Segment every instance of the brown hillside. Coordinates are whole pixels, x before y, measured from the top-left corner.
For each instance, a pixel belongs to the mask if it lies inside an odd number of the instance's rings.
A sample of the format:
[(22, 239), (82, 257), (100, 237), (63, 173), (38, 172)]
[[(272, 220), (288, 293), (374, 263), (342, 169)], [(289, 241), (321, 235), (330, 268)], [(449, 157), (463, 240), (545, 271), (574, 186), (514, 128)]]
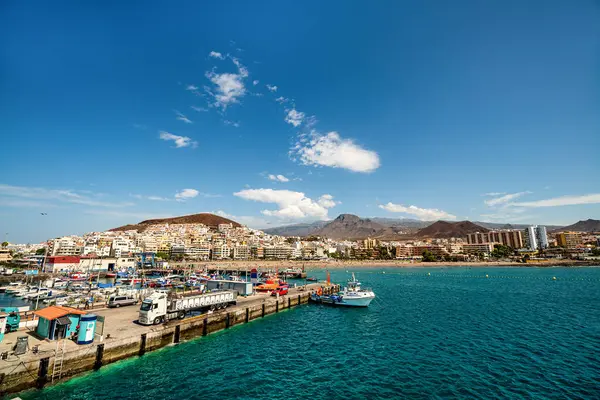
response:
[(234, 227), (238, 227), (242, 226), (238, 223), (229, 219), (216, 215), (208, 213), (198, 213), (200, 214), (195, 214), (177, 217), (158, 219), (145, 220), (137, 224), (130, 224), (115, 228), (110, 231), (117, 231), (136, 230), (140, 232), (144, 231), (149, 225), (170, 224), (203, 224), (210, 227), (215, 228), (220, 224), (227, 224), (231, 223)]
[(452, 222), (442, 221), (438, 221), (433, 224), (418, 231), (415, 236), (419, 238), (464, 238), (467, 234), (477, 232), (487, 232), (490, 230), (469, 221)]

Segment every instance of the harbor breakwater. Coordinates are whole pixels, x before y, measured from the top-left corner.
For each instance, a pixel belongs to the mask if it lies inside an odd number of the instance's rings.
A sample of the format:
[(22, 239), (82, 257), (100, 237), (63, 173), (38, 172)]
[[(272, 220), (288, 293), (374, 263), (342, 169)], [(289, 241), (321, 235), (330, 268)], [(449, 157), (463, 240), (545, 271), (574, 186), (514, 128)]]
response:
[[(261, 303), (255, 303), (244, 306), (235, 306), (222, 311), (170, 322), (159, 326), (150, 326), (147, 331), (139, 335), (85, 345), (78, 349), (64, 353), (60, 377), (53, 376), (56, 354), (40, 354), (36, 357), (24, 356), (22, 360), (0, 367), (0, 396), (35, 388), (40, 389), (47, 385), (62, 382), (82, 373), (101, 369), (105, 365), (132, 357), (142, 356), (146, 353), (174, 344), (204, 336), (261, 318), (308, 302), (311, 291), (306, 291), (295, 294), (266, 299)], [(340, 289), (338, 284), (323, 288), (324, 293), (331, 293)], [(60, 349), (56, 352), (60, 355)]]

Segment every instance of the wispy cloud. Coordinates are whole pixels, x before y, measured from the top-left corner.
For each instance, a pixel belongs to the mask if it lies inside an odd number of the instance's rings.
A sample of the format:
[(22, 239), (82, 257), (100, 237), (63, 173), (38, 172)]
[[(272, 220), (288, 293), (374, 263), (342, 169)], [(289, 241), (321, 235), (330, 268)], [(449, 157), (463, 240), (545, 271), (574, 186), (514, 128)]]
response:
[(293, 109), (288, 110), (287, 114), (285, 118), (285, 122), (294, 126), (295, 127), (297, 127), (301, 125), (305, 117), (305, 112), (300, 112), (295, 109), (295, 108)]
[(488, 192), (490, 193), (485, 193), (481, 195), (483, 196), (500, 196), (506, 194), (506, 192)]
[(277, 92), (278, 88), (276, 85), (274, 85), (266, 84), (266, 88), (270, 91), (273, 92)]
[(596, 204), (600, 203), (600, 193), (596, 194), (576, 195), (570, 195), (542, 200), (526, 202), (518, 202), (508, 203), (508, 206), (515, 207), (520, 207), (535, 208), (546, 207), (569, 206), (573, 205)]
[(175, 147), (178, 148), (189, 147), (196, 148), (198, 144), (197, 142), (192, 140), (190, 137), (184, 136), (175, 135), (165, 131), (161, 131), (159, 134), (159, 138), (166, 141), (172, 141), (175, 143)]
[(301, 163), (305, 165), (318, 166), (324, 166), (336, 168), (342, 168), (356, 172), (369, 173), (375, 171), (380, 165), (379, 157), (377, 153), (363, 148), (350, 139), (344, 139), (336, 132), (330, 132), (326, 134), (321, 134), (313, 130), (310, 135), (300, 135), (298, 140), (290, 152), (292, 159), (298, 158)]
[(238, 127), (240, 126), (240, 123), (238, 122), (228, 120), (224, 120), (223, 123), (228, 126), (232, 126), (237, 128)]
[(269, 174), (267, 177), (268, 179), (272, 181), (283, 182), (289, 182), (290, 179), (280, 174), (277, 175), (273, 174)]
[[(101, 201), (97, 199), (92, 195), (85, 194), (71, 190), (48, 189), (37, 187), (29, 187), (0, 184), (0, 195), (5, 197), (6, 204), (11, 204), (16, 207), (19, 204), (16, 198), (21, 198), (40, 201), (59, 202), (92, 206), (103, 207), (124, 207), (133, 206), (135, 203), (127, 202), (111, 202)], [(32, 202), (26, 206), (34, 206)]]
[(254, 86), (255, 86), (259, 84), (259, 80), (253, 80), (253, 82), (252, 82)]
[(235, 196), (248, 200), (266, 203), (272, 203), (278, 206), (278, 210), (262, 210), (261, 213), (267, 216), (293, 220), (293, 219), (316, 218), (323, 220), (328, 220), (328, 209), (335, 206), (336, 202), (333, 201), (333, 196), (327, 194), (322, 196), (316, 201), (306, 197), (304, 193), (286, 190), (260, 189), (247, 189), (234, 193)]
[(176, 110), (173, 111), (176, 113), (176, 119), (184, 122), (188, 124), (192, 124), (193, 122), (183, 114), (180, 112)]
[(192, 109), (198, 112), (205, 112), (209, 111), (208, 109), (203, 107), (195, 106), (191, 105), (193, 106), (190, 106)]
[(147, 128), (147, 126), (146, 125), (134, 123), (132, 126), (136, 129), (142, 130), (146, 130)]
[(245, 81), (249, 74), (247, 68), (243, 66), (237, 58), (231, 58), (238, 71), (237, 73), (225, 73), (217, 74), (214, 69), (205, 73), (208, 80), (209, 79), (213, 86), (205, 88), (208, 95), (214, 98), (214, 102), (213, 105), (224, 110), (231, 104), (239, 103), (239, 99), (245, 96), (246, 92)]
[(441, 210), (437, 209), (431, 209), (421, 208), (413, 205), (405, 206), (389, 202), (383, 205), (379, 205), (379, 208), (383, 209), (390, 212), (408, 214), (414, 216), (420, 220), (427, 220), (425, 221), (434, 220), (444, 219), (451, 220), (455, 220), (458, 218), (456, 216)]
[(85, 214), (94, 215), (100, 215), (104, 217), (130, 218), (137, 220), (157, 219), (162, 218), (166, 218), (173, 217), (173, 214), (165, 213), (154, 213), (150, 212), (146, 213), (137, 211), (135, 212), (120, 211), (108, 210), (98, 210), (92, 209), (83, 211)]
[(280, 104), (283, 104), (288, 102), (290, 100), (282, 96), (279, 97), (274, 100)]
[(188, 84), (190, 85), (187, 85), (185, 90), (192, 91), (197, 91), (199, 88), (196, 86), (192, 84)]
[(485, 200), (484, 203), (489, 206), (491, 207), (506, 204), (515, 199), (527, 194), (531, 194), (533, 192), (528, 191), (524, 191), (522, 192), (514, 193), (510, 194), (506, 194), (500, 197), (497, 197), (489, 200)]
[(129, 195), (132, 197), (141, 200), (160, 201), (170, 201), (173, 199), (171, 199), (164, 197), (153, 195), (152, 195), (131, 194)]
[(209, 57), (215, 58), (217, 59), (224, 60), (225, 58), (225, 57), (222, 53), (214, 51), (212, 51), (209, 53)]

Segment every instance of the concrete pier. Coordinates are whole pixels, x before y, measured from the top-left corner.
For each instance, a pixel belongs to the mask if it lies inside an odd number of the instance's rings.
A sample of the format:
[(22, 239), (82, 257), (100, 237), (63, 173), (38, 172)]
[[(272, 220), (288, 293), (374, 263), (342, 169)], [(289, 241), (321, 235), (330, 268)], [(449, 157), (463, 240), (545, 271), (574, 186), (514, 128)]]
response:
[[(207, 335), (306, 303), (311, 293), (321, 286), (325, 294), (339, 290), (339, 285), (326, 286), (319, 284), (312, 284), (302, 288), (291, 288), (288, 295), (277, 298), (262, 294), (246, 297), (238, 297), (237, 305), (211, 314), (204, 314), (155, 326), (145, 326), (136, 324), (139, 308), (135, 306), (94, 311), (94, 314), (105, 316), (104, 341), (99, 341), (97, 336), (94, 343), (87, 345), (79, 345), (67, 340), (61, 378), (53, 383), (63, 381), (83, 372), (102, 369), (105, 365), (134, 356), (142, 356), (147, 352), (159, 349), (165, 346)], [(52, 383), (52, 376), (56, 343), (40, 340), (29, 331), (19, 331), (8, 334), (0, 345), (0, 352), (10, 351), (18, 336), (29, 336), (30, 348), (37, 345), (40, 351), (35, 355), (30, 351), (24, 355), (18, 356), (10, 355), (7, 360), (0, 360), (0, 396), (33, 388), (40, 388)]]

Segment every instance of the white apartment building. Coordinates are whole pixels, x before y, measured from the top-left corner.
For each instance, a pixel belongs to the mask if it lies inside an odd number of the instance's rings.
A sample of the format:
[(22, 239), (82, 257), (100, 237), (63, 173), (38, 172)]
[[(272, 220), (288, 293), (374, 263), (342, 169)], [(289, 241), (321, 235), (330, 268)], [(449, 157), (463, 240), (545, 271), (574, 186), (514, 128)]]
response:
[(269, 259), (286, 259), (291, 257), (293, 252), (293, 248), (288, 246), (273, 246), (269, 247), (264, 247), (264, 258)]
[(222, 245), (213, 246), (212, 255), (212, 259), (226, 259), (230, 258), (230, 254), (231, 252), (229, 247), (225, 244), (220, 244)]
[(63, 237), (65, 238), (55, 239), (50, 247), (52, 252), (47, 255), (52, 256), (61, 256), (80, 255), (84, 247), (78, 243), (75, 239), (68, 237)]
[(250, 246), (240, 245), (239, 246), (235, 246), (233, 250), (233, 258), (237, 260), (245, 260), (250, 258)]
[(195, 259), (208, 260), (210, 257), (210, 246), (206, 245), (202, 245), (204, 246), (196, 246), (186, 247), (185, 250), (185, 256), (189, 258)]

